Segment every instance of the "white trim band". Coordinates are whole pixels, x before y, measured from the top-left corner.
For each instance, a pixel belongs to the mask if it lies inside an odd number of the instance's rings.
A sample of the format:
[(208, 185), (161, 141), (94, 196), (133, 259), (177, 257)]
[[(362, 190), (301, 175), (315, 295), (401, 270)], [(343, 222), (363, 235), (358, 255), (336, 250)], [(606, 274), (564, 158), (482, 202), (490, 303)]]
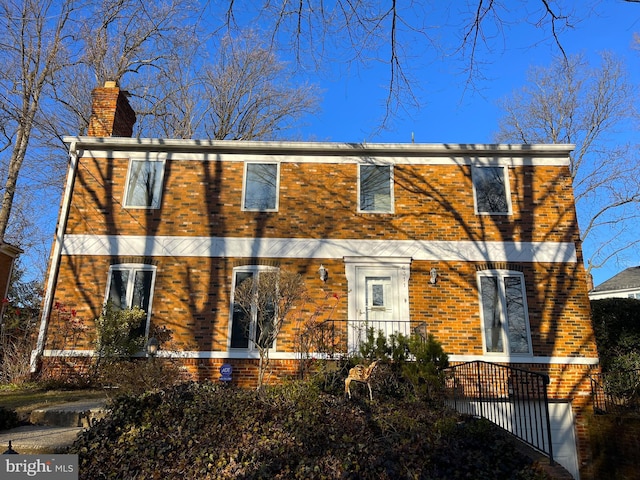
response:
[(450, 362), (463, 362), (482, 361), (496, 363), (523, 364), (551, 364), (574, 365), (599, 365), (599, 357), (568, 357), (524, 356), (494, 355), (460, 355), (452, 354), (448, 356)]
[(577, 259), (575, 244), (568, 242), (499, 242), (399, 240), (315, 239), (277, 238), (197, 237), (169, 236), (114, 236), (92, 235), (66, 235), (63, 241), (62, 254), (69, 255), (178, 257), (275, 258), (339, 258), (356, 256), (375, 257), (409, 257), (415, 260), (514, 262), (576, 263)]
[[(514, 356), (458, 355), (452, 354), (448, 356), (450, 362), (487, 361), (497, 363), (522, 364), (542, 364), (549, 365), (553, 364), (570, 365), (599, 365), (599, 357), (557, 357), (535, 356)], [(208, 359), (260, 359), (257, 351), (238, 350), (220, 351), (181, 351), (159, 350), (157, 357), (163, 358)], [(94, 357), (94, 350), (43, 350), (43, 356), (48, 357)], [(300, 354), (295, 352), (271, 352), (268, 358), (276, 360), (300, 360)]]

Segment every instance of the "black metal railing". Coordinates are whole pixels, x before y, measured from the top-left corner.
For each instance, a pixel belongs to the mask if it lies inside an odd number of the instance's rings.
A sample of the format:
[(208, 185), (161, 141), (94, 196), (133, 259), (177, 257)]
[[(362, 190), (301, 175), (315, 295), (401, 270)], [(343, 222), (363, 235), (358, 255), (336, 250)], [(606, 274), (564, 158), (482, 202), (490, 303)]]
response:
[(317, 354), (321, 354), (328, 358), (336, 358), (359, 353), (364, 344), (382, 335), (389, 338), (393, 335), (401, 334), (408, 337), (413, 334), (419, 334), (426, 338), (426, 324), (422, 322), (412, 322), (404, 320), (328, 320), (311, 326), (301, 333), (301, 338), (309, 351)]
[(530, 446), (548, 456), (552, 465), (554, 462), (547, 392), (549, 377), (543, 374), (507, 366), (480, 361), (474, 361), (453, 366), (448, 368), (446, 395), (448, 403), (460, 413), (485, 418)]
[(640, 369), (622, 371), (608, 372), (590, 375), (592, 399), (593, 397), (594, 412), (598, 414), (617, 413), (640, 413)]

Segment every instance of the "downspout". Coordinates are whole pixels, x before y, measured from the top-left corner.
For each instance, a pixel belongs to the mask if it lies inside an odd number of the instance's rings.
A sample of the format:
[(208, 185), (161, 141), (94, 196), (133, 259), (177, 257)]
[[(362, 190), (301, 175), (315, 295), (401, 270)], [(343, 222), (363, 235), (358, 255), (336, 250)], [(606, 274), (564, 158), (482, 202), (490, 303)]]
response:
[(52, 309), (55, 287), (59, 271), (62, 252), (62, 246), (70, 209), (73, 187), (77, 173), (78, 161), (78, 153), (76, 149), (76, 142), (72, 142), (69, 148), (70, 162), (62, 205), (54, 242), (50, 268), (47, 280), (47, 288), (45, 294), (41, 315), (41, 320), (36, 348), (31, 354), (30, 367), (31, 373), (35, 373), (38, 369), (38, 362), (43, 354), (48, 326), (48, 320)]

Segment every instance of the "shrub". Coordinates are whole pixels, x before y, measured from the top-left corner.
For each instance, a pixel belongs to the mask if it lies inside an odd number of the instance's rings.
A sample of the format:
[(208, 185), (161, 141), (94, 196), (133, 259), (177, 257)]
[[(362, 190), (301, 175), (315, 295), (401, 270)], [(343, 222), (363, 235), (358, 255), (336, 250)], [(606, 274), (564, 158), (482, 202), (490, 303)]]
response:
[[(604, 372), (618, 368), (613, 364), (620, 355), (635, 353), (640, 354), (640, 323), (638, 319), (640, 315), (640, 300), (634, 299), (612, 298), (608, 299), (596, 300), (591, 302), (592, 310), (592, 322), (602, 367)], [(628, 365), (623, 368), (628, 369)]]
[(640, 405), (640, 323), (638, 319), (640, 315), (640, 300), (634, 299), (613, 298), (592, 301), (592, 321), (604, 377), (605, 392), (627, 405), (636, 408)]
[(96, 321), (96, 353), (99, 361), (111, 361), (130, 357), (144, 348), (143, 323), (147, 316), (146, 312), (138, 307), (130, 309), (118, 309), (109, 302), (105, 305), (102, 315)]
[(166, 389), (178, 383), (181, 378), (181, 371), (174, 361), (167, 359), (157, 359), (149, 360), (141, 358), (130, 360), (122, 360), (105, 364), (101, 367), (98, 380), (104, 387), (113, 387), (114, 396), (127, 395), (139, 395), (147, 391), (157, 389)]
[(400, 333), (387, 336), (381, 331), (376, 332), (373, 328), (369, 328), (366, 333), (366, 337), (359, 349), (360, 356), (354, 358), (353, 362), (357, 363), (376, 360), (382, 360), (382, 364), (374, 370), (372, 377), (377, 391), (382, 394), (394, 397), (401, 397), (409, 394), (426, 399), (440, 398), (444, 384), (444, 371), (448, 366), (448, 357), (441, 345), (432, 334), (425, 337), (415, 334), (408, 337)]
[(3, 316), (0, 320), (0, 383), (8, 384), (10, 383), (17, 384), (29, 381), (31, 376), (30, 367), (31, 352), (35, 346), (37, 333), (37, 310), (32, 308), (19, 308), (14, 306), (5, 298), (1, 303), (4, 309)]
[[(514, 446), (494, 430), (471, 419), (462, 424), (458, 415), (441, 407), (434, 408), (418, 400), (397, 400), (390, 402), (360, 403), (321, 393), (310, 383), (295, 383), (272, 387), (261, 392), (239, 389), (208, 383), (203, 384), (187, 383), (162, 391), (148, 392), (142, 395), (122, 397), (113, 404), (111, 414), (80, 436), (68, 453), (78, 453), (80, 458), (80, 478), (170, 478), (317, 479), (326, 478), (365, 479), (427, 478), (432, 479), (515, 479), (530, 471), (530, 461), (516, 452)], [(471, 440), (467, 440), (466, 430), (471, 434)]]
[(10, 429), (18, 426), (20, 423), (19, 417), (15, 411), (2, 406), (0, 406), (0, 431)]

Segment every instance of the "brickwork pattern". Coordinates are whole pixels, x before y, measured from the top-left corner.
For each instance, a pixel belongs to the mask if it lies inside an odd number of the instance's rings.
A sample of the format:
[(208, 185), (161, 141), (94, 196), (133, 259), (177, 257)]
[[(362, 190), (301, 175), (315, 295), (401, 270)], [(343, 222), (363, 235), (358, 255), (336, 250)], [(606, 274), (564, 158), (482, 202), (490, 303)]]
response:
[[(67, 234), (123, 235), (162, 235), (266, 238), (350, 238), (453, 241), (466, 240), (541, 242), (579, 242), (578, 232), (567, 167), (512, 167), (509, 171), (513, 201), (513, 216), (475, 215), (470, 166), (440, 165), (395, 165), (394, 170), (394, 214), (357, 213), (357, 164), (339, 164), (282, 163), (280, 173), (279, 212), (242, 211), (243, 162), (174, 161), (167, 163), (161, 209), (123, 208), (129, 159), (119, 157), (111, 159), (81, 158)], [(519, 186), (527, 182), (538, 187), (529, 190)]]
[[(173, 341), (177, 350), (226, 351), (229, 328), (232, 275), (234, 266), (255, 264), (251, 259), (185, 258), (162, 257), (152, 260), (158, 266), (152, 308), (152, 324), (165, 326), (173, 332)], [(450, 354), (483, 354), (476, 270), (484, 266), (475, 263), (429, 262), (417, 261), (412, 264), (409, 288), (412, 322), (426, 322), (428, 332), (434, 334)], [(540, 356), (579, 356), (596, 357), (597, 353), (591, 325), (588, 303), (581, 300), (584, 293), (579, 281), (573, 280), (570, 271), (562, 277), (562, 284), (553, 288), (563, 293), (551, 298), (534, 286), (547, 280), (549, 264), (522, 264), (527, 286), (527, 299), (534, 355)], [(331, 273), (331, 280), (325, 284), (318, 278), (316, 262), (303, 259), (273, 259), (272, 263), (283, 270), (300, 273), (307, 288), (308, 299), (291, 312), (278, 344), (278, 350), (294, 352), (296, 335), (303, 323), (312, 320), (347, 320), (347, 301), (348, 287), (342, 259), (322, 260)], [(97, 256), (64, 256), (62, 260), (55, 302), (76, 311), (75, 319), (84, 323), (88, 329), (77, 340), (76, 348), (91, 348), (91, 332), (94, 320), (100, 313), (107, 286), (110, 264), (123, 262), (144, 263), (150, 259), (130, 257), (115, 259)], [(65, 324), (60, 325), (53, 311), (48, 338), (49, 347), (63, 343), (62, 333)], [(429, 271), (434, 265), (442, 275), (436, 285), (429, 284)]]
[(92, 114), (90, 118), (88, 130), (88, 135), (99, 137), (131, 137), (136, 119), (135, 113), (129, 104), (126, 96), (126, 92), (121, 91), (114, 82), (106, 82), (105, 87), (95, 89), (92, 93)]

